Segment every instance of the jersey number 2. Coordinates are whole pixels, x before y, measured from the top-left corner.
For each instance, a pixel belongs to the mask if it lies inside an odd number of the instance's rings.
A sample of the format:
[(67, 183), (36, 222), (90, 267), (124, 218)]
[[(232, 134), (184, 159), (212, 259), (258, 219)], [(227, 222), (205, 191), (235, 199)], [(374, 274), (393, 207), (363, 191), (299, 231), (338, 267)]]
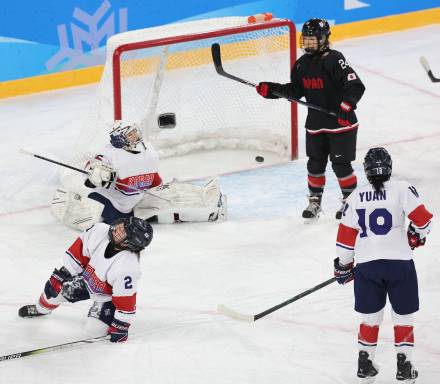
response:
[(361, 239), (368, 236), (367, 229), (367, 224), (373, 234), (378, 235), (384, 235), (388, 234), (392, 227), (392, 215), (387, 209), (383, 208), (377, 208), (372, 211), (368, 216), (368, 223), (366, 223), (366, 209), (356, 209), (359, 218), (358, 222), (360, 227), (362, 231), (360, 234)]
[(124, 279), (125, 283), (125, 289), (131, 289), (133, 288), (132, 283), (132, 278), (130, 276), (126, 276)]

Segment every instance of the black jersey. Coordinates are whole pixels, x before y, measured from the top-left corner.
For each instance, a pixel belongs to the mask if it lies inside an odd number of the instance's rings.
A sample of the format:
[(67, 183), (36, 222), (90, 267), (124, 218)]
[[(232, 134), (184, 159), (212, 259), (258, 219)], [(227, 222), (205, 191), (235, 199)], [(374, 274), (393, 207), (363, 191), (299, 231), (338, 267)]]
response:
[[(304, 55), (299, 58), (294, 65), (291, 72), (291, 82), (286, 84), (282, 85), (282, 91), (291, 97), (296, 98), (305, 97), (307, 102), (331, 111), (338, 112), (341, 101), (346, 101), (355, 107), (365, 91), (365, 87), (359, 77), (353, 69), (347, 62), (342, 53), (335, 50), (329, 49), (319, 55)], [(306, 129), (310, 131), (314, 131), (325, 128), (330, 129), (340, 128), (336, 117), (327, 114), (313, 109), (309, 109), (305, 125)], [(353, 111), (353, 121), (358, 122)]]

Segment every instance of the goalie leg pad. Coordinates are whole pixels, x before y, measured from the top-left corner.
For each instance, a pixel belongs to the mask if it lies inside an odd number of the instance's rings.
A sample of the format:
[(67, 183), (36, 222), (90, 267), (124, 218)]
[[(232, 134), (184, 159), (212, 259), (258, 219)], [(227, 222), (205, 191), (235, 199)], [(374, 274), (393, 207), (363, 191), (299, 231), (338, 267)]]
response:
[(99, 221), (104, 207), (101, 203), (88, 198), (81, 194), (61, 188), (57, 188), (53, 197), (51, 205), (51, 212), (54, 217), (62, 223), (76, 230), (83, 231)]
[(156, 215), (159, 223), (173, 223), (174, 221), (187, 222), (203, 222), (221, 220), (226, 220), (227, 206), (226, 196), (219, 191), (218, 179), (212, 179), (204, 186), (200, 186), (189, 183), (173, 182), (150, 190), (151, 194), (146, 195), (135, 208), (135, 216), (146, 219)]

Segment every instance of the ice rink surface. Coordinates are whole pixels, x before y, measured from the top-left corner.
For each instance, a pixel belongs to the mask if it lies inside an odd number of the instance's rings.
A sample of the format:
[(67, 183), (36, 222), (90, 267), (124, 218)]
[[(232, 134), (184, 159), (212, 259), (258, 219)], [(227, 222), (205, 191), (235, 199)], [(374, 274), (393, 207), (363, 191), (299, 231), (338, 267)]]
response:
[[(118, 345), (103, 342), (11, 361), (0, 362), (0, 383), (46, 383), (251, 384), (315, 384), (356, 383), (358, 315), (354, 312), (352, 286), (330, 285), (252, 324), (227, 318), (216, 311), (217, 304), (223, 303), (248, 314), (255, 314), (281, 302), (331, 277), (337, 227), (334, 214), (339, 206), (339, 187), (329, 166), (327, 175), (328, 182), (323, 202), (324, 215), (315, 225), (304, 225), (300, 215), (306, 204), (306, 175), (303, 126), (306, 110), (300, 106), (300, 160), (254, 170), (256, 153), (228, 153), (228, 161), (217, 161), (213, 154), (187, 156), (178, 161), (168, 160), (161, 165), (161, 170), (167, 180), (173, 177), (190, 179), (220, 174), (220, 183), (229, 200), (229, 221), (222, 223), (185, 224), (155, 226), (154, 241), (141, 258), (143, 275), (138, 292), (138, 312), (127, 343)], [(64, 305), (47, 318), (24, 320), (17, 316), (18, 307), (36, 300), (53, 268), (59, 266), (65, 251), (77, 234), (55, 222), (47, 209), (61, 173), (60, 167), (18, 153), (21, 148), (63, 161), (75, 145), (80, 129), (79, 121), (95, 97), (95, 85), (0, 101), (2, 129), (0, 179), (0, 257), (2, 268), (0, 283), (0, 356), (85, 338), (82, 326), (91, 302)], [(333, 47), (342, 51), (366, 85), (367, 90), (359, 105), (358, 158), (354, 165), (361, 185), (365, 183), (361, 160), (370, 146), (386, 146), (394, 160), (393, 177), (413, 182), (434, 215), (434, 227), (425, 247), (414, 252), (419, 279), (421, 310), (416, 314), (414, 362), (419, 371), (418, 383), (438, 383), (440, 379), (440, 226), (437, 222), (440, 210), (440, 84), (431, 83), (418, 61), (421, 55), (427, 56), (435, 74), (440, 75), (440, 25), (340, 42)], [(377, 361), (381, 369), (376, 384), (395, 383), (395, 358), (391, 317), (388, 308), (380, 331)], [(232, 166), (246, 171), (229, 174)]]

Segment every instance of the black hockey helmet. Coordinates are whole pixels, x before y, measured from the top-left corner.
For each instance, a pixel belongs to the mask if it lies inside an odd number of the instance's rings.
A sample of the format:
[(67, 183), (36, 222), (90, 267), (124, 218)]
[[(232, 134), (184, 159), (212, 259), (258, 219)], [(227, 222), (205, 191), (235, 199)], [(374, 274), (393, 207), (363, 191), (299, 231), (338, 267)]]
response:
[(364, 167), (365, 173), (368, 179), (376, 177), (383, 177), (384, 181), (389, 179), (391, 175), (392, 171), (392, 161), (391, 157), (386, 149), (382, 147), (378, 147), (369, 149), (366, 155), (363, 163)]
[[(109, 230), (109, 237), (110, 241), (115, 247), (123, 249), (127, 249), (136, 252), (140, 252), (150, 244), (152, 240), (153, 236), (153, 229), (149, 222), (145, 220), (139, 218), (133, 217), (128, 218), (124, 218), (118, 219), (111, 224)], [(126, 235), (125, 239), (120, 242), (116, 242), (114, 238), (114, 232), (116, 225), (123, 223)]]
[[(331, 33), (329, 23), (324, 19), (316, 18), (312, 18), (303, 24), (301, 36), (300, 41), (301, 48), (304, 50), (306, 54), (314, 54), (318, 52), (322, 52), (329, 47), (329, 37)], [(303, 47), (303, 36), (313, 36), (317, 38), (318, 46), (317, 50), (312, 49)]]

